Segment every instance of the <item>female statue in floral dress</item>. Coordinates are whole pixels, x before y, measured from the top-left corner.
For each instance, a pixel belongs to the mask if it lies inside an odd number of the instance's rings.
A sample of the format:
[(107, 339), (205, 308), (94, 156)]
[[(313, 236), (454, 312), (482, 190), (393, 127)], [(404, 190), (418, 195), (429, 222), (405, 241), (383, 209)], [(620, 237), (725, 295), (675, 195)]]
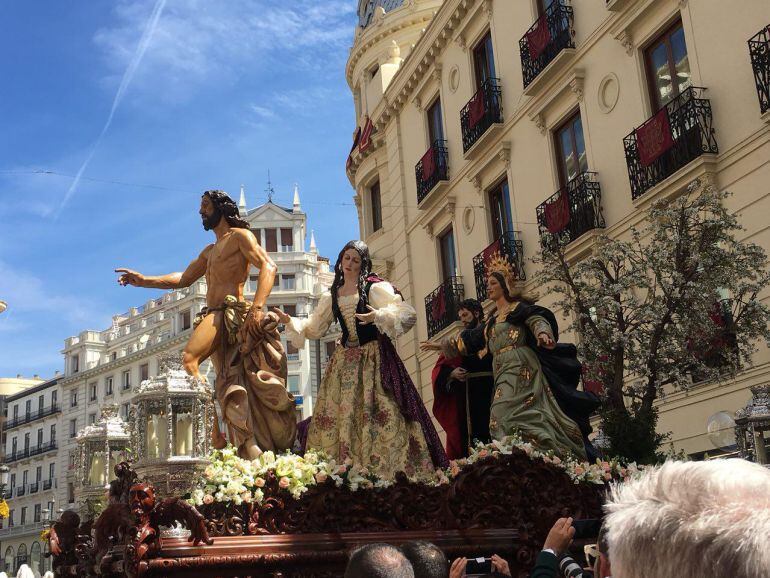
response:
[[(581, 429), (561, 408), (554, 394), (553, 385), (565, 390), (570, 388), (571, 373), (577, 372), (574, 382), (576, 388), (581, 367), (574, 356), (574, 346), (562, 346), (556, 351), (557, 329), (555, 319), (548, 309), (534, 305), (534, 300), (526, 299), (517, 288), (508, 261), (498, 255), (488, 265), (487, 296), (498, 305), (485, 327), (463, 331), (459, 337), (444, 342), (445, 355), (472, 354), (487, 348), (492, 353), (495, 384), (490, 415), (490, 434), (495, 440), (517, 433), (541, 450), (552, 450), (561, 457), (572, 456), (586, 460), (586, 450)], [(598, 400), (592, 396), (582, 401), (594, 411)], [(574, 391), (572, 395), (578, 396), (581, 392)]]
[(447, 458), (431, 420), (417, 391), (395, 350), (391, 340), (409, 330), (416, 321), (415, 311), (391, 284), (372, 274), (368, 248), (362, 241), (350, 241), (341, 251), (334, 268), (335, 276), (331, 289), (320, 298), (316, 308), (307, 319), (291, 317), (277, 309), (273, 309), (286, 326), (287, 336), (296, 347), (303, 347), (306, 339), (320, 339), (336, 319), (340, 324), (343, 336), (330, 361), (321, 384), (307, 435), (306, 448), (323, 451), (340, 462), (348, 458), (381, 478), (392, 479), (399, 470), (413, 477), (432, 477), (436, 467), (447, 467)]

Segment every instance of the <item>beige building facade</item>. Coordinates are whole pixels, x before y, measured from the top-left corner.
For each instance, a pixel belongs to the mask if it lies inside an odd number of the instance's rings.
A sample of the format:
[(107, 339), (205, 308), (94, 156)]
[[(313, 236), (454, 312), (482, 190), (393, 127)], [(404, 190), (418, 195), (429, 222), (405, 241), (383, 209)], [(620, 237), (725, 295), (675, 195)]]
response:
[[(356, 102), (356, 142), (346, 165), (359, 213), (361, 238), (368, 243), (379, 271), (393, 281), (416, 307), (419, 319), (415, 330), (399, 339), (398, 348), (430, 408), (432, 400), (430, 377), (435, 355), (419, 353), (419, 342), (455, 331), (454, 306), (463, 297), (484, 297), (484, 256), (497, 249), (509, 255), (533, 291), (534, 266), (530, 260), (539, 252), (541, 231), (551, 228), (570, 232), (569, 256), (587, 255), (599, 230), (620, 238), (642, 222), (644, 209), (654, 200), (675, 197), (695, 178), (735, 193), (728, 202), (745, 227), (744, 239), (770, 249), (770, 121), (769, 102), (770, 4), (761, 0), (746, 0), (738, 5), (714, 0), (469, 0), (383, 2), (359, 2), (359, 23), (345, 72)], [(720, 411), (732, 415), (750, 399), (750, 386), (769, 382), (770, 354), (763, 343), (751, 366), (729, 382), (694, 384), (690, 391), (670, 394), (660, 405), (659, 430), (672, 432), (674, 447), (696, 457), (718, 449), (708, 425)], [(541, 291), (544, 306), (554, 299)]]

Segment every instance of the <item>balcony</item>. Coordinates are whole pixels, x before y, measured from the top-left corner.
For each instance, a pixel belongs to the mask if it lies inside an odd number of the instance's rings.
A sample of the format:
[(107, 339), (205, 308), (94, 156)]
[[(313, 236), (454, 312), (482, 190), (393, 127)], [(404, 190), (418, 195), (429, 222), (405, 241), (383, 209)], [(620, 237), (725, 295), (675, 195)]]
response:
[(29, 494), (33, 494), (38, 492), (40, 488), (40, 482), (36, 482), (34, 483), (29, 484)]
[(5, 457), (5, 462), (8, 463), (20, 460), (29, 457), (30, 453), (28, 448), (24, 450), (17, 450), (10, 453)]
[(605, 221), (602, 213), (600, 185), (594, 172), (584, 172), (573, 179), (564, 187), (552, 195), (543, 203), (536, 208), (537, 220), (543, 248), (547, 248), (550, 239), (556, 240), (563, 245), (567, 245), (585, 233), (591, 230), (605, 227)]
[(483, 82), (481, 87), (461, 111), (461, 124), (464, 155), (468, 156), (470, 150), (492, 126), (503, 123), (501, 91), (498, 78), (488, 78)]
[(32, 447), (29, 451), (29, 455), (32, 456), (38, 455), (52, 451), (56, 450), (57, 446), (56, 441), (49, 442)]
[(461, 278), (452, 276), (446, 280), (429, 294), (425, 299), (428, 339), (432, 337), (450, 325), (458, 319), (458, 305), (464, 298), (464, 286)]
[(49, 480), (44, 480), (42, 483), (42, 487), (43, 491), (50, 490), (55, 487), (56, 487), (56, 480), (54, 479), (47, 479)]
[(573, 10), (571, 6), (564, 5), (562, 0), (558, 0), (550, 5), (519, 41), (522, 66), (524, 93), (529, 94), (526, 90), (545, 69), (550, 64), (566, 49), (574, 49)]
[(754, 76), (758, 95), (760, 103), (760, 110), (762, 114), (770, 110), (770, 26), (766, 26), (757, 34), (751, 38), (748, 42)]
[(24, 486), (20, 486), (16, 488), (16, 496), (19, 497), (24, 496), (26, 493), (26, 487)]
[(5, 426), (6, 430), (9, 429), (27, 424), (34, 421), (56, 414), (61, 410), (61, 406), (57, 403), (43, 409), (28, 413), (23, 416), (18, 416), (7, 421)]
[(473, 258), (473, 266), (477, 297), (479, 301), (484, 301), (487, 297), (486, 283), (487, 275), (486, 267), (489, 260), (497, 253), (499, 253), (507, 258), (517, 279), (525, 281), (526, 277), (523, 267), (523, 246), (522, 241), (517, 239), (518, 232), (508, 231), (504, 235), (493, 242), (480, 253)]
[(657, 112), (643, 124), (637, 128), (624, 139), (624, 147), (631, 188), (632, 198), (637, 199), (650, 189), (695, 159), (706, 153), (719, 153), (712, 125), (712, 114), (710, 101), (701, 96), (705, 88), (689, 87)]
[(422, 202), (440, 181), (449, 181), (448, 168), (448, 152), (446, 140), (436, 140), (415, 166), (415, 175), (417, 187), (417, 196), (418, 204)]

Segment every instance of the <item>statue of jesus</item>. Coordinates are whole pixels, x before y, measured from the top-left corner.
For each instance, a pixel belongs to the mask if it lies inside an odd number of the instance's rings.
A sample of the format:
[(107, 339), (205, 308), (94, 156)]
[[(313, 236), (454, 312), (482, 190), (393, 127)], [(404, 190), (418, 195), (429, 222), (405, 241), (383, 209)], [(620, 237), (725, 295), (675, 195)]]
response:
[[(265, 303), (273, 286), (277, 268), (274, 262), (258, 243), (247, 222), (240, 218), (236, 203), (224, 191), (212, 190), (201, 195), (200, 213), (204, 230), (215, 232), (216, 241), (205, 248), (183, 271), (160, 276), (147, 276), (126, 268), (117, 268), (118, 284), (150, 288), (173, 289), (188, 287), (205, 274), (207, 285), (207, 306), (195, 317), (194, 330), (183, 352), (183, 364), (189, 375), (200, 379), (200, 364), (210, 356), (216, 371), (215, 393), (231, 441), (242, 458), (255, 459), (265, 450), (284, 450), (292, 446), (296, 432), (296, 423), (293, 397), (286, 390), (286, 358), (277, 329), (278, 321), (276, 314), (264, 312)], [(251, 264), (259, 270), (258, 285), (251, 305), (244, 300), (243, 291)], [(214, 447), (223, 447), (224, 441), (215, 422)]]

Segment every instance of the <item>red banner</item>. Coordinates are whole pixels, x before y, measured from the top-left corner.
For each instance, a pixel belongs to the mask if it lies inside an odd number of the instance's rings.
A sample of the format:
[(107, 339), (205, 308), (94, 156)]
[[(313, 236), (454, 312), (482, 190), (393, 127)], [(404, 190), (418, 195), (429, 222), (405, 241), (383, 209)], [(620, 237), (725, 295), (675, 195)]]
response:
[(674, 143), (668, 115), (667, 109), (664, 107), (636, 130), (637, 143), (639, 154), (640, 163), (645, 167), (649, 166), (663, 154), (672, 148)]
[(501, 251), (501, 239), (498, 239), (485, 249), (482, 254), (485, 270), (488, 266), (490, 260), (496, 253)]
[(569, 200), (568, 194), (565, 189), (554, 201), (550, 202), (545, 205), (545, 221), (547, 230), (553, 234), (560, 232), (568, 225), (570, 219)]
[(446, 306), (444, 292), (443, 287), (435, 298), (434, 298), (431, 309), (431, 313), (433, 321), (438, 321), (443, 318), (446, 312)]
[(430, 147), (426, 153), (423, 156), (421, 160), (422, 166), (422, 181), (428, 181), (432, 177), (436, 169), (435, 160), (434, 148)]
[(469, 124), (470, 128), (474, 128), (482, 119), (485, 113), (484, 90), (480, 89), (474, 96), (469, 104)]
[(546, 15), (541, 15), (538, 20), (535, 29), (526, 34), (527, 41), (530, 58), (534, 60), (538, 59), (539, 57), (551, 41), (551, 34), (548, 25)]
[(358, 145), (361, 134), (361, 128), (358, 126), (354, 134), (353, 143), (346, 162), (346, 169), (349, 169), (352, 163), (352, 154)]
[(365, 125), (364, 126), (359, 143), (359, 152), (363, 152), (368, 149), (371, 144), (371, 136), (373, 129), (373, 125), (370, 118), (367, 116)]

